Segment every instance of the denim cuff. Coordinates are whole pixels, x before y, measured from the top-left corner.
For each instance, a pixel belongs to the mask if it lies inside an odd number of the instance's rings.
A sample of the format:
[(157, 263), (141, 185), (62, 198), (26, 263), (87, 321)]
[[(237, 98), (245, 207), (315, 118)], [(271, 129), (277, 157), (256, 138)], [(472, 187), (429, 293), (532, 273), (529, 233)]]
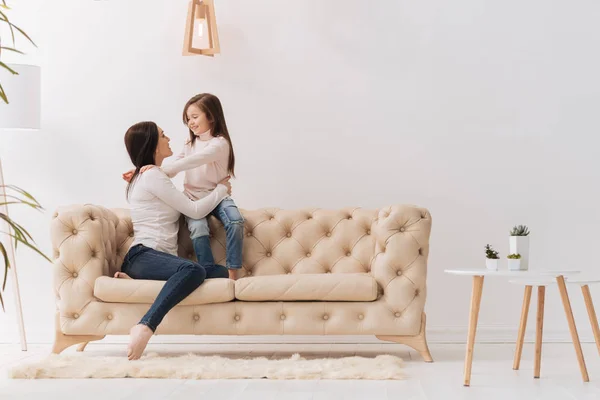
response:
[(156, 331), (156, 328), (154, 327), (148, 322), (144, 320), (142, 320), (137, 324), (141, 324), (146, 326), (151, 329), (153, 333)]

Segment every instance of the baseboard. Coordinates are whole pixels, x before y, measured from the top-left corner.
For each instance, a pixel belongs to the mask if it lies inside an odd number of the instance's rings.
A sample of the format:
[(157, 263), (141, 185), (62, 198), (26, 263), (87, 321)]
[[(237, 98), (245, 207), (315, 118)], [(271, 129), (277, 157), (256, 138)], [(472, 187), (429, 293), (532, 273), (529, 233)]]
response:
[[(186, 343), (201, 344), (207, 343), (232, 344), (247, 344), (264, 343), (283, 344), (288, 343), (292, 344), (313, 343), (319, 344), (342, 343), (385, 343), (372, 336), (356, 336), (334, 335), (321, 336), (277, 335), (243, 336), (218, 336), (208, 335), (204, 336), (184, 335), (157, 335), (152, 339), (153, 343), (168, 344)], [(517, 336), (517, 329), (512, 326), (483, 325), (478, 327), (476, 338), (476, 343), (514, 343)], [(429, 344), (466, 343), (467, 331), (466, 327), (449, 326), (451, 327), (432, 327), (427, 329), (427, 340)], [(569, 330), (557, 330), (545, 329), (543, 339), (545, 343), (568, 343), (572, 342)], [(28, 344), (51, 344), (53, 340), (48, 331), (29, 331), (27, 335)], [(108, 336), (102, 341), (106, 343), (127, 343), (129, 338), (125, 335), (120, 336)], [(591, 330), (579, 332), (581, 343), (591, 343), (595, 342)], [(17, 344), (19, 339), (17, 335), (11, 338), (0, 338), (0, 344)], [(525, 341), (530, 343), (534, 342), (534, 331), (528, 331), (525, 336)]]
[[(478, 327), (476, 335), (476, 343), (515, 343), (518, 332), (517, 328), (510, 326), (502, 326), (487, 325)], [(467, 329), (463, 327), (434, 327), (431, 329), (427, 329), (427, 339), (428, 343), (433, 344), (438, 343), (442, 344), (447, 343), (466, 343), (467, 335)], [(570, 333), (567, 329), (561, 330), (544, 329), (543, 334), (543, 343), (571, 343), (572, 341)], [(591, 331), (579, 331), (579, 338), (582, 343), (594, 343), (594, 338)], [(535, 332), (528, 330), (525, 335), (525, 342), (532, 343), (535, 341)]]

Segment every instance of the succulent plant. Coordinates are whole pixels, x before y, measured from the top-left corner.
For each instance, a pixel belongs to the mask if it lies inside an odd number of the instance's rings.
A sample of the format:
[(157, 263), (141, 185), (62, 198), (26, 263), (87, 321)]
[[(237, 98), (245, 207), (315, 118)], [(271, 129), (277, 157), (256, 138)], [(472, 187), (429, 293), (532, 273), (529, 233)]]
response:
[(521, 259), (521, 255), (519, 254), (511, 254), (506, 257), (509, 259)]
[(495, 251), (491, 246), (491, 245), (488, 244), (485, 246), (486, 258), (491, 259), (499, 259), (498, 252), (499, 251)]
[(517, 225), (519, 226), (514, 226), (510, 233), (511, 236), (528, 236), (530, 232), (529, 231), (528, 227), (524, 225)]

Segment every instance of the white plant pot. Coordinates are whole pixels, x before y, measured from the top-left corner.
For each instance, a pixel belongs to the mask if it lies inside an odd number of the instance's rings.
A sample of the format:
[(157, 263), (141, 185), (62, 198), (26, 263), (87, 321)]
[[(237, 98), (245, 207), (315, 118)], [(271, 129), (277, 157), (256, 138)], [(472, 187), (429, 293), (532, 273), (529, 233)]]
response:
[(521, 259), (507, 259), (508, 263), (508, 270), (513, 271), (517, 271), (522, 270), (522, 266)]
[(521, 254), (521, 270), (528, 270), (529, 264), (529, 236), (511, 236), (509, 241), (510, 247), (509, 254)]
[(486, 268), (490, 270), (497, 270), (498, 268), (498, 259), (490, 259), (486, 258)]

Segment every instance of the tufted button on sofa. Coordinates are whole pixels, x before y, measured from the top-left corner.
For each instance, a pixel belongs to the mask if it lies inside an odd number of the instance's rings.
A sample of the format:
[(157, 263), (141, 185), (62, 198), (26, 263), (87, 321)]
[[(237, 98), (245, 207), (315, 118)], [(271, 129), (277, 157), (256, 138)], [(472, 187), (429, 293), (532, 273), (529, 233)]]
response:
[[(335, 210), (310, 209), (298, 210), (265, 209), (241, 210), (245, 220), (242, 269), (238, 280), (220, 279), (207, 280), (195, 291), (169, 312), (157, 330), (157, 334), (234, 335), (374, 335), (381, 339), (407, 344), (420, 352), (426, 361), (431, 361), (425, 337), (425, 317), (426, 283), (431, 217), (426, 209), (408, 205), (395, 205), (378, 210), (354, 208)], [(56, 339), (53, 352), (58, 353), (73, 344), (99, 340), (108, 335), (126, 335), (147, 311), (165, 283), (161, 281), (115, 279), (111, 277), (119, 270), (133, 240), (133, 228), (128, 209), (110, 209), (95, 205), (70, 205), (58, 208), (53, 217), (51, 231), (54, 259), (54, 286), (56, 298)], [(225, 230), (214, 217), (209, 217), (213, 255), (217, 263), (225, 264)], [(179, 235), (179, 256), (195, 260), (194, 251), (183, 218)]]

